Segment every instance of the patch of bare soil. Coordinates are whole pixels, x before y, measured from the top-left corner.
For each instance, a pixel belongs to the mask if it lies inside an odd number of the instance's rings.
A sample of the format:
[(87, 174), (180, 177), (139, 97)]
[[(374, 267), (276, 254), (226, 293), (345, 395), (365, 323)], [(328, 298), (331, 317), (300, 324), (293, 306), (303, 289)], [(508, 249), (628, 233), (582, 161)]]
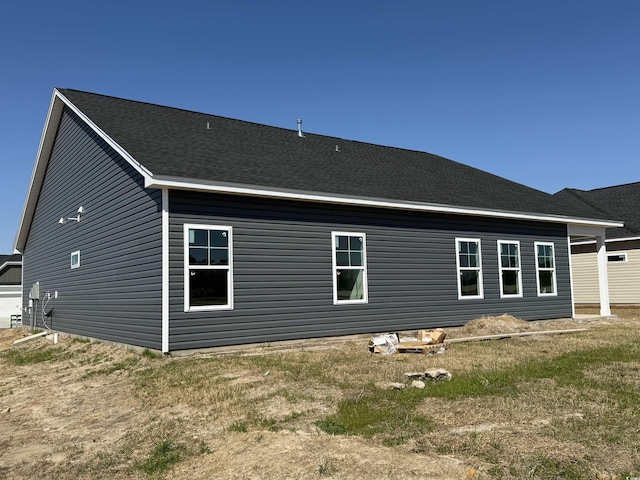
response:
[[(284, 375), (261, 373), (245, 366), (229, 367), (223, 372), (211, 372), (210, 377), (232, 391), (240, 400), (234, 409), (234, 398), (228, 401), (209, 392), (210, 406), (203, 397), (186, 405), (174, 388), (169, 388), (172, 398), (157, 398), (141, 389), (134, 372), (188, 360), (147, 359), (138, 354), (99, 343), (82, 343), (61, 335), (57, 346), (43, 337), (13, 348), (13, 341), (29, 334), (25, 329), (0, 330), (0, 478), (23, 479), (100, 479), (157, 478), (131, 466), (136, 462), (142, 462), (159, 442), (169, 438), (199, 452), (178, 463), (164, 477), (175, 479), (209, 478), (240, 479), (297, 479), (331, 477), (357, 480), (373, 474), (377, 478), (464, 479), (465, 464), (445, 456), (398, 451), (358, 437), (326, 435), (313, 425), (313, 420), (321, 417), (334, 408), (335, 396), (324, 397), (311, 386), (297, 398), (289, 399), (279, 391)], [(284, 419), (292, 417), (288, 427), (273, 432), (266, 423), (263, 427), (251, 423), (249, 431), (235, 431), (229, 426), (248, 421), (247, 412), (259, 417)], [(53, 350), (58, 359), (18, 366), (10, 364), (4, 356), (9, 351), (30, 355), (42, 350)], [(307, 416), (296, 423), (295, 417), (300, 411)], [(185, 386), (183, 395), (190, 395), (189, 387)]]

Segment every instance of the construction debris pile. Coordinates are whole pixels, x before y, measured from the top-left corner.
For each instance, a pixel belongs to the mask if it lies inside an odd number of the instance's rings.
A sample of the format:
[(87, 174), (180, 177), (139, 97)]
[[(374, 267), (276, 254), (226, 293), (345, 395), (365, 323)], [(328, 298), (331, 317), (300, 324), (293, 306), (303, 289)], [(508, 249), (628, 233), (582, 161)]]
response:
[(442, 328), (432, 330), (419, 330), (415, 336), (401, 338), (398, 333), (387, 333), (373, 337), (370, 341), (368, 347), (371, 353), (391, 354), (398, 353), (417, 353), (430, 354), (443, 353), (446, 348), (444, 342), (446, 335)]

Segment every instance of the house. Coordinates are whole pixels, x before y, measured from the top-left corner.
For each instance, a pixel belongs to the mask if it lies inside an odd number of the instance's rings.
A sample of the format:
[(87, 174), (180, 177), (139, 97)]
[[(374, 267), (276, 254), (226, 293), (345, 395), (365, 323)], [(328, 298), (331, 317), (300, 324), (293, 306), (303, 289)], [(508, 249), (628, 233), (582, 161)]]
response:
[[(611, 218), (624, 220), (624, 228), (609, 228), (606, 233), (607, 267), (610, 302), (614, 304), (640, 304), (640, 182), (631, 183), (586, 191), (567, 188), (555, 194), (559, 197), (586, 205)], [(600, 303), (595, 241), (578, 237), (571, 243), (575, 304), (596, 304)]]
[[(605, 229), (623, 225), (585, 205), (575, 204), (436, 155), (307, 133), (300, 127), (289, 130), (190, 111), (68, 89), (54, 89), (15, 244), (24, 261), (24, 303), (32, 305), (30, 321), (60, 331), (169, 352), (215, 346), (441, 326), (460, 325), (477, 316), (510, 313), (524, 319), (570, 317), (573, 313), (568, 239), (575, 233), (604, 239)], [(602, 312), (608, 314), (608, 302), (603, 301)], [(604, 300), (608, 285), (600, 284)]]
[(0, 255), (0, 327), (10, 327), (11, 316), (21, 315), (22, 305), (22, 289), (21, 285), (22, 277), (22, 257), (18, 254)]

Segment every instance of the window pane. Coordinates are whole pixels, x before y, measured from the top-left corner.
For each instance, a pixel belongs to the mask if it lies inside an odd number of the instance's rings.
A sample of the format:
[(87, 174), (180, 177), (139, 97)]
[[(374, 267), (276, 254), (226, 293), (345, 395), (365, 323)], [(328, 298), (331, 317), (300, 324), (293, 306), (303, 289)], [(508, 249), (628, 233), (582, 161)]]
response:
[(338, 300), (359, 300), (363, 299), (364, 288), (363, 281), (363, 270), (359, 269), (352, 269), (348, 270), (337, 270), (336, 275), (336, 280), (337, 296)]
[(227, 269), (217, 270), (209, 270), (190, 270), (190, 305), (194, 307), (199, 306), (224, 305), (228, 305)]
[(363, 241), (361, 237), (349, 237), (350, 241), (350, 249), (353, 250), (362, 251), (363, 245)]
[(208, 246), (208, 232), (205, 230), (199, 230), (189, 229), (189, 245), (196, 246)]
[(208, 265), (208, 248), (189, 248), (189, 265)]
[(215, 247), (228, 247), (228, 235), (226, 231), (212, 230), (210, 233), (210, 246)]
[(473, 270), (469, 270), (460, 272), (461, 286), (461, 296), (475, 296), (479, 295), (478, 271)]
[(336, 255), (336, 264), (339, 266), (349, 266), (349, 253), (347, 252), (337, 252)]
[(518, 272), (516, 271), (505, 271), (502, 273), (503, 291), (503, 295), (519, 295)]
[(335, 240), (336, 244), (336, 249), (339, 250), (348, 250), (348, 237), (344, 236), (336, 236)]
[(211, 259), (211, 265), (228, 265), (229, 261), (228, 260), (228, 249), (210, 249)]
[(361, 251), (357, 251), (355, 252), (351, 252), (350, 255), (351, 266), (362, 266), (362, 253)]
[(474, 254), (474, 255), (469, 254), (469, 266), (472, 267), (478, 267), (479, 265), (478, 260), (478, 256)]
[(466, 255), (460, 254), (460, 260), (459, 258), (460, 263), (460, 267), (469, 267), (469, 260), (468, 255)]
[(553, 278), (553, 271), (538, 271), (540, 288), (540, 293), (554, 293)]
[(468, 253), (468, 242), (459, 242), (459, 253)]

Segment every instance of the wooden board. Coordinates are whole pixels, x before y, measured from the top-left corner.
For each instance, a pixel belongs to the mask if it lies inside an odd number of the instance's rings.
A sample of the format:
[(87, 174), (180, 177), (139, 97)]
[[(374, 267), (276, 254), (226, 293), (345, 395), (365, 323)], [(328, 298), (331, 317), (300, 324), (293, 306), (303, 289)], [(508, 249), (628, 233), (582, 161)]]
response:
[(437, 352), (441, 347), (445, 347), (444, 343), (435, 344), (425, 343), (418, 341), (408, 341), (404, 342), (399, 342), (396, 347), (398, 353), (420, 353), (427, 354), (433, 352)]

